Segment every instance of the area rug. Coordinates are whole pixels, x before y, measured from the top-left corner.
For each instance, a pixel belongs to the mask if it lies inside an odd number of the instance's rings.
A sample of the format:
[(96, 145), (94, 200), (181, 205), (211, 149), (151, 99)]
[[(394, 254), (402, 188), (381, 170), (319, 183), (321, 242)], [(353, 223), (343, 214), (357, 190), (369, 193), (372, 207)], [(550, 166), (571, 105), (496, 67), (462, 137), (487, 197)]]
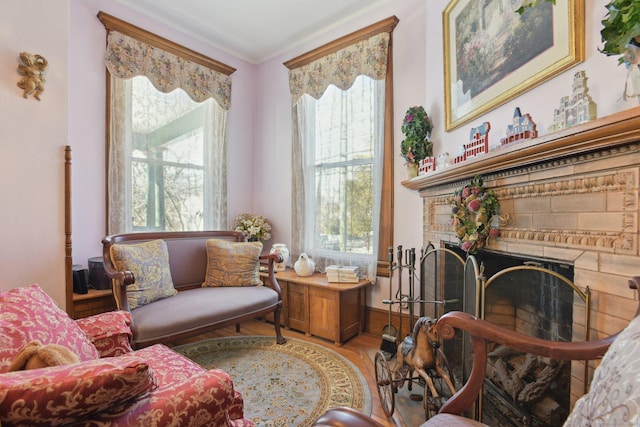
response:
[(205, 368), (215, 367), (226, 371), (232, 378), (236, 389), (243, 394), (245, 416), (260, 426), (309, 426), (329, 408), (336, 406), (346, 406), (371, 414), (371, 393), (365, 378), (355, 365), (338, 353), (319, 345), (288, 337), (285, 345), (276, 345), (274, 337), (262, 336), (242, 336), (210, 339), (173, 348)]

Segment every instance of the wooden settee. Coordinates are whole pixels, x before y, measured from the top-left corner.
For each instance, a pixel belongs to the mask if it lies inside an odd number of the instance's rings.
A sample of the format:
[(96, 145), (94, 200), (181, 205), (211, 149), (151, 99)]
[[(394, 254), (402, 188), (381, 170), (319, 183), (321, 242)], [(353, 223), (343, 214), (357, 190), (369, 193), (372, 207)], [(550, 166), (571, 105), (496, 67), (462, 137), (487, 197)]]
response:
[[(280, 316), (282, 305), (281, 290), (274, 274), (274, 263), (282, 261), (279, 254), (260, 255), (260, 262), (267, 265), (268, 277), (263, 286), (203, 287), (207, 265), (206, 241), (210, 239), (220, 239), (232, 242), (242, 242), (246, 240), (245, 234), (233, 231), (204, 231), (200, 232), (148, 232), (111, 235), (103, 239), (104, 272), (112, 281), (112, 289), (118, 309), (130, 311), (132, 319), (133, 346), (144, 347), (157, 343), (170, 343), (175, 340), (200, 334), (215, 329), (233, 325), (238, 329), (242, 321), (263, 316), (268, 313), (274, 313), (274, 324), (277, 342), (281, 344), (285, 342), (280, 329)], [(131, 271), (119, 271), (115, 266), (111, 256), (112, 246), (124, 244), (129, 245), (159, 240), (166, 242), (170, 273), (177, 294), (130, 310), (126, 289), (137, 280)]]

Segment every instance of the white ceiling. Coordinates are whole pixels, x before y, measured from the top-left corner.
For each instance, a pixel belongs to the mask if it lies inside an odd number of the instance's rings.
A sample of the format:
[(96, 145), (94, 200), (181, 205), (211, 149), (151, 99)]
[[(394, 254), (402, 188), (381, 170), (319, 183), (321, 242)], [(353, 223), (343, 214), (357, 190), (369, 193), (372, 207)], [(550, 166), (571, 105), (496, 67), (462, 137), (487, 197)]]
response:
[(239, 58), (254, 64), (258, 64), (274, 57), (311, 38), (319, 35), (376, 7), (391, 0), (179, 0), (118, 0), (119, 2), (152, 18), (197, 38)]

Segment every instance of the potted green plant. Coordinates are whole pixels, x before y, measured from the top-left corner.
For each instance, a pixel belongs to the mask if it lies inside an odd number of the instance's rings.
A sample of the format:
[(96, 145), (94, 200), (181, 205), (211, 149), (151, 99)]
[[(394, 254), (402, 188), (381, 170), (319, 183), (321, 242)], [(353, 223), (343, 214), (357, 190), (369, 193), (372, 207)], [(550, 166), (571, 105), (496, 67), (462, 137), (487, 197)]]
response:
[(612, 0), (606, 6), (608, 13), (602, 21), (601, 39), (604, 43), (603, 48), (599, 50), (608, 56), (619, 55), (624, 55), (619, 58), (619, 63), (623, 63), (627, 60), (626, 55), (629, 45), (636, 46), (640, 46), (640, 2), (637, 0)]
[(432, 121), (422, 106), (413, 106), (406, 111), (401, 128), (405, 137), (401, 143), (401, 154), (410, 170), (410, 177), (417, 176), (417, 171), (418, 165), (421, 160), (432, 156), (433, 148), (432, 143), (429, 138), (433, 127)]

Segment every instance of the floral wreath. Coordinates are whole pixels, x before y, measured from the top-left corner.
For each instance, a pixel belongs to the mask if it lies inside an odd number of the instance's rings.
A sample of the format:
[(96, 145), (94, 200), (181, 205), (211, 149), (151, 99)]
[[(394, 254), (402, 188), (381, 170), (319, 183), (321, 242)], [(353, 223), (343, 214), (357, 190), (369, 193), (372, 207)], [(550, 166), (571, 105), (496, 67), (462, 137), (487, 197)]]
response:
[(469, 184), (456, 191), (450, 201), (452, 209), (451, 218), (451, 226), (460, 242), (460, 248), (469, 254), (473, 254), (488, 244), (490, 238), (496, 238), (500, 235), (499, 227), (505, 221), (497, 215), (499, 203), (493, 192), (484, 188), (482, 179), (477, 175)]

